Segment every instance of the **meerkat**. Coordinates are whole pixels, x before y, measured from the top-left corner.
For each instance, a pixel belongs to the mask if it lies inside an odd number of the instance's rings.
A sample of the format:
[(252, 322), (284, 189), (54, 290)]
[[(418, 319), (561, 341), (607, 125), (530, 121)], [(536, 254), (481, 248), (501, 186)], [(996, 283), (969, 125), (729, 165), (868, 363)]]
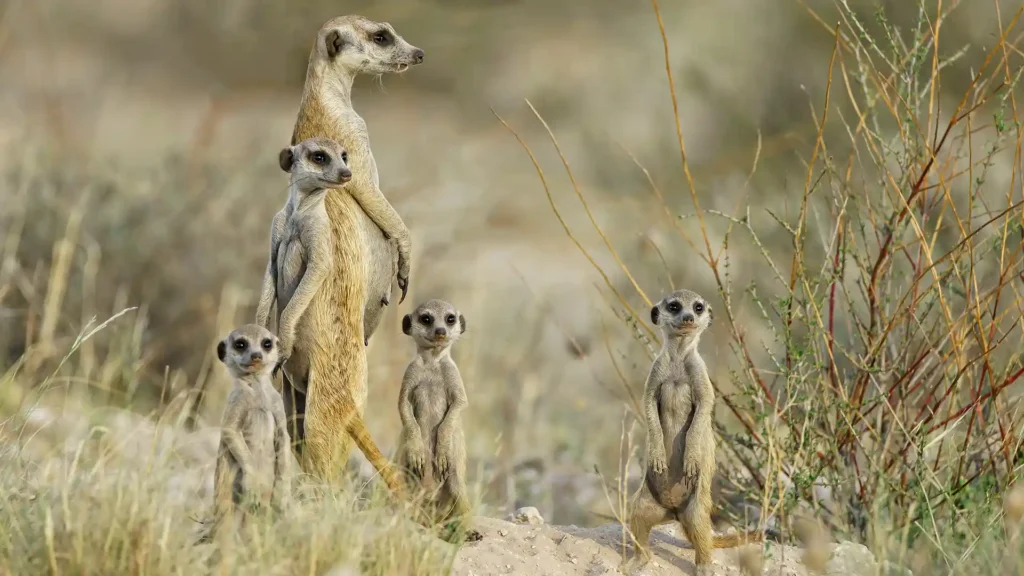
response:
[[(332, 241), (324, 199), (329, 190), (349, 181), (352, 175), (347, 165), (348, 153), (335, 141), (324, 138), (311, 138), (279, 151), (280, 169), (290, 173), (289, 198), (285, 205), (273, 218), (268, 265), (264, 278), (257, 313), (257, 325), (268, 327), (271, 306), (276, 303), (278, 314), (277, 323), (280, 342), (279, 366), (293, 386), (303, 392), (312, 368), (307, 347), (296, 347), (297, 334), (305, 335), (309, 328), (307, 310), (316, 293), (321, 289), (333, 266)], [(396, 475), (370, 436), (360, 417), (348, 419), (347, 430), (391, 488), (400, 491)], [(292, 421), (292, 435), (301, 438), (302, 421)], [(311, 337), (298, 339), (304, 344), (315, 342)], [(292, 398), (286, 397), (285, 404), (290, 404)]]
[[(423, 303), (402, 319), (402, 331), (414, 340), (418, 350), (406, 370), (399, 395), (398, 409), (403, 429), (398, 452), (400, 465), (407, 471), (407, 484), (418, 486), (427, 496), (433, 522), (446, 522), (454, 518), (460, 524), (466, 521), (470, 512), (466, 486), (466, 452), (461, 413), (468, 405), (467, 395), (457, 366), (451, 356), (452, 348), (466, 330), (465, 317), (448, 302), (435, 299)], [(468, 541), (480, 540), (480, 534), (473, 529), (465, 532)]]
[(359, 16), (342, 16), (328, 21), (320, 28), (310, 53), (304, 90), (291, 141), (292, 145), (311, 137), (328, 137), (340, 143), (348, 153), (353, 179), (336, 193), (328, 194), (325, 200), (333, 241), (334, 265), (330, 277), (309, 305), (309, 330), (299, 333), (296, 347), (308, 348), (312, 377), (302, 394), (285, 375), (283, 391), (295, 398), (288, 407), (304, 420), (303, 452), (307, 454), (307, 472), (329, 480), (347, 460), (351, 449), (349, 438), (336, 432), (355, 414), (361, 417), (367, 394), (366, 347), (381, 318), (396, 276), (404, 298), (408, 287), (410, 238), (401, 220), (380, 191), (378, 174), (365, 122), (352, 108), (351, 87), (357, 75), (401, 72), (423, 61), (424, 51), (409, 44), (388, 24), (375, 22)]
[(688, 290), (677, 290), (664, 298), (651, 309), (651, 321), (660, 327), (663, 335), (663, 346), (653, 363), (646, 382), (643, 404), (648, 432), (646, 469), (643, 485), (630, 507), (629, 516), (630, 531), (636, 543), (636, 555), (622, 566), (628, 574), (646, 565), (650, 558), (649, 541), (651, 528), (677, 519), (694, 548), (698, 574), (710, 574), (711, 551), (715, 548), (727, 548), (761, 540), (764, 536), (756, 531), (722, 536), (713, 534), (711, 520), (711, 485), (716, 463), (712, 424), (714, 392), (705, 364), (697, 349), (700, 337), (713, 320), (712, 309), (700, 295)]
[(265, 509), (268, 504), (277, 511), (282, 511), (290, 498), (292, 475), (288, 435), (282, 398), (273, 385), (271, 375), (279, 358), (279, 339), (268, 330), (252, 323), (233, 330), (216, 348), (217, 357), (227, 368), (234, 382), (222, 415), (220, 448), (215, 469), (214, 517), (207, 533), (199, 541), (205, 541), (212, 537), (223, 538), (230, 529), (237, 526), (235, 511), (240, 509), (242, 526), (251, 512)]

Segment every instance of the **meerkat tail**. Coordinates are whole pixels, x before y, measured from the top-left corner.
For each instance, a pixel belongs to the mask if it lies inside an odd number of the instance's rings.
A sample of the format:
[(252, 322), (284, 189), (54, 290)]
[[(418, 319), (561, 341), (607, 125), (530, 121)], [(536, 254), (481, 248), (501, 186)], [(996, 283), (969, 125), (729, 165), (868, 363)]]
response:
[(712, 540), (713, 548), (730, 548), (740, 546), (746, 544), (759, 542), (764, 539), (764, 535), (761, 531), (755, 530), (750, 531), (733, 533), (724, 535), (713, 535)]
[(353, 414), (348, 420), (347, 431), (367, 459), (380, 474), (383, 480), (392, 491), (400, 495), (403, 491), (402, 486), (390, 462), (381, 452), (374, 442), (361, 417), (357, 414)]

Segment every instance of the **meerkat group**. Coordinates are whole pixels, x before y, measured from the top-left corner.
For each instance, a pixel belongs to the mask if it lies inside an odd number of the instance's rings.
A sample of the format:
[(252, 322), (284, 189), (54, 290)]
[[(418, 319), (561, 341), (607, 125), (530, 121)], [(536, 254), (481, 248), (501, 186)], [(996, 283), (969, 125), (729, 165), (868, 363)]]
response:
[[(468, 542), (481, 536), (466, 527), (471, 508), (466, 490), (466, 451), (461, 416), (469, 401), (451, 351), (466, 329), (466, 318), (449, 302), (436, 299), (423, 302), (402, 318), (402, 330), (417, 346), (405, 373), (397, 403), (402, 429), (396, 460), (403, 474), (397, 474), (369, 435), (362, 418), (367, 392), (366, 346), (378, 326), (397, 282), (403, 303), (409, 286), (411, 238), (408, 228), (382, 193), (365, 123), (352, 107), (351, 88), (356, 75), (401, 72), (424, 61), (424, 52), (399, 36), (391, 25), (356, 16), (342, 16), (326, 22), (318, 32), (309, 58), (305, 85), (290, 145), (279, 152), (279, 167), (290, 174), (288, 199), (270, 225), (270, 249), (254, 323), (237, 329), (217, 345), (217, 353), (236, 383), (222, 415), (221, 453), (217, 463), (214, 533), (229, 525), (232, 510), (282, 509), (290, 497), (292, 448), (304, 472), (328, 482), (334, 480), (355, 442), (395, 494), (403, 494), (408, 485), (425, 497), (431, 524), (455, 521)], [(643, 408), (648, 432), (645, 480), (628, 513), (636, 554), (621, 566), (628, 573), (645, 566), (650, 558), (649, 539), (653, 526), (678, 520), (695, 549), (698, 573), (709, 571), (711, 550), (761, 540), (760, 532), (718, 537), (711, 532), (711, 479), (715, 469), (715, 446), (712, 428), (713, 388), (697, 346), (712, 319), (711, 306), (695, 292), (680, 290), (668, 295), (651, 309), (651, 321), (661, 328), (664, 340), (646, 381)], [(271, 309), (276, 306), (276, 335), (270, 331)], [(277, 372), (282, 378), (280, 393), (271, 382)]]

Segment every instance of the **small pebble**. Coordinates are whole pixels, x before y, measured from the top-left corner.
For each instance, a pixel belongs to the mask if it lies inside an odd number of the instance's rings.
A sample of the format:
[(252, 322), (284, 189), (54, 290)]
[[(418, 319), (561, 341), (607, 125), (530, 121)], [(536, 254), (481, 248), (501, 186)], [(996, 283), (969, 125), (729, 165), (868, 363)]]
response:
[(508, 531), (504, 529), (500, 529), (498, 532), (499, 535), (503, 537), (507, 536), (509, 533)]

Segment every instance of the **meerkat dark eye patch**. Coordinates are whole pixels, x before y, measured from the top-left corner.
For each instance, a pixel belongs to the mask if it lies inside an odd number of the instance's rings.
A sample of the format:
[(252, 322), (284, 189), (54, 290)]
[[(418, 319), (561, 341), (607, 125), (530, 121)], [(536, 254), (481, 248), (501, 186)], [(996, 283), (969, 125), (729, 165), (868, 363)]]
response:
[(233, 346), (235, 350), (242, 351), (246, 350), (248, 346), (248, 342), (244, 339), (239, 339), (234, 341)]
[(343, 151), (341, 154), (341, 159), (346, 165), (348, 162), (348, 156), (347, 152)]
[(264, 350), (269, 351), (273, 348), (273, 341), (269, 338), (267, 338), (262, 341), (261, 345)]
[(455, 324), (456, 320), (456, 316), (453, 314), (448, 314), (445, 319), (446, 323), (450, 326)]
[(391, 45), (395, 41), (392, 35), (387, 29), (382, 29), (378, 31), (373, 33), (371, 37), (374, 43), (381, 46), (387, 46)]
[(673, 301), (668, 304), (667, 309), (669, 312), (674, 314), (679, 312), (683, 309), (680, 303), (676, 301)]
[(286, 172), (290, 172), (294, 162), (294, 156), (290, 148), (285, 148), (280, 151), (279, 156), (279, 165), (282, 170)]
[(320, 151), (314, 151), (309, 155), (309, 159), (314, 163), (318, 165), (324, 165), (330, 162), (330, 156), (326, 152)]
[(698, 315), (702, 314), (705, 308), (703, 303), (699, 302), (696, 302), (693, 307), (694, 312)]
[(425, 326), (430, 326), (433, 322), (433, 317), (429, 314), (424, 314), (419, 317), (419, 322)]

